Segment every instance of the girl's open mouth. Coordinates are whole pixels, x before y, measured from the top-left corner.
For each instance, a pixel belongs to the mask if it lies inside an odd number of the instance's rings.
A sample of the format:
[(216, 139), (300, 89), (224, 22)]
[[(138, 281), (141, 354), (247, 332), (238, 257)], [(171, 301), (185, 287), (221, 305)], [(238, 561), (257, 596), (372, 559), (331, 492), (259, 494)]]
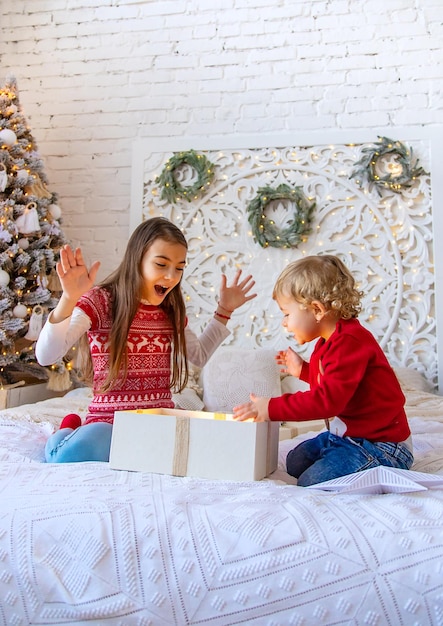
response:
[(160, 285), (155, 285), (155, 287), (154, 287), (157, 294), (161, 296), (165, 295), (165, 294), (168, 290), (168, 288)]

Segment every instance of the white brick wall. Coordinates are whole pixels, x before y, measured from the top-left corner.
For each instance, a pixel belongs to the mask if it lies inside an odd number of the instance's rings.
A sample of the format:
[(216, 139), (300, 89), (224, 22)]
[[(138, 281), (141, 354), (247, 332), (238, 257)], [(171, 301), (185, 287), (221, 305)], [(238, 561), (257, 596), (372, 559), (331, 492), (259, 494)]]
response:
[(301, 129), (374, 129), (374, 139), (381, 127), (443, 124), (443, 0), (375, 0), (366, 3), (349, 0), (79, 0), (2, 0), (0, 8), (1, 37), (0, 46), (1, 81), (9, 72), (17, 76), (21, 102), (45, 163), (51, 190), (57, 192), (63, 212), (65, 231), (75, 244), (81, 244), (89, 260), (102, 260), (101, 278), (114, 268), (124, 249), (128, 234), (130, 196), (131, 148), (135, 137), (149, 137), (276, 132), (295, 132)]

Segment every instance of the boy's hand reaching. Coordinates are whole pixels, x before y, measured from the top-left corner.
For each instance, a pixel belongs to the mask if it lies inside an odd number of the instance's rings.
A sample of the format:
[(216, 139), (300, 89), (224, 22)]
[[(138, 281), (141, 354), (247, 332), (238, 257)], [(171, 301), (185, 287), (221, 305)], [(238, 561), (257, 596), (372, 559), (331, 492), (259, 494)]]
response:
[(250, 395), (250, 402), (239, 405), (233, 408), (233, 415), (235, 420), (244, 421), (248, 419), (253, 419), (253, 421), (260, 422), (270, 421), (268, 410), (268, 406), (270, 398), (259, 397), (252, 393)]
[(290, 347), (286, 350), (278, 352), (275, 358), (278, 365), (282, 366), (280, 370), (282, 373), (286, 373), (291, 375), (295, 377), (295, 378), (299, 378), (301, 373), (303, 363), (303, 359)]

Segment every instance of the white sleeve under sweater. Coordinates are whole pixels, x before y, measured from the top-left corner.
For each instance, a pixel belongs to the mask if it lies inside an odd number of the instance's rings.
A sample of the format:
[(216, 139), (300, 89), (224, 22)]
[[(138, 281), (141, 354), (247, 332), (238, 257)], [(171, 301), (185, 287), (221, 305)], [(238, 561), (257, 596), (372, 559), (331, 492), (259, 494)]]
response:
[[(91, 323), (89, 317), (80, 309), (76, 307), (71, 316), (58, 323), (51, 323), (51, 314), (42, 329), (36, 344), (35, 353), (37, 360), (41, 365), (46, 366), (59, 361), (90, 327)], [(199, 367), (203, 367), (218, 347), (230, 333), (225, 325), (212, 318), (199, 338), (188, 326), (185, 330), (188, 358), (191, 363)]]
[(185, 328), (186, 341), (188, 358), (189, 362), (199, 367), (203, 367), (215, 351), (230, 333), (229, 329), (213, 317), (206, 326), (203, 332), (199, 337), (188, 327)]
[(88, 331), (91, 325), (90, 318), (80, 309), (75, 307), (71, 316), (60, 322), (56, 323), (51, 323), (51, 313), (41, 331), (36, 344), (35, 351), (36, 358), (40, 365), (47, 366), (59, 361), (79, 339), (84, 333)]

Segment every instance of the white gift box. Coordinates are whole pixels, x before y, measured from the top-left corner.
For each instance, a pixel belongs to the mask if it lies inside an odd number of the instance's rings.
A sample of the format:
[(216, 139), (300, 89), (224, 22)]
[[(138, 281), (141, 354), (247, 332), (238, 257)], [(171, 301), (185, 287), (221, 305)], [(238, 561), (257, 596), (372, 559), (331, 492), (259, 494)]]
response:
[(260, 480), (277, 469), (279, 434), (279, 422), (235, 421), (231, 414), (156, 408), (130, 411), (115, 411), (110, 454), (110, 467), (116, 469), (148, 472), (213, 479), (244, 481)]
[(66, 392), (66, 390), (59, 392), (51, 390), (47, 388), (47, 383), (29, 384), (13, 384), (0, 387), (0, 410), (20, 406), (26, 404), (31, 404), (45, 400), (50, 398), (63, 396)]

